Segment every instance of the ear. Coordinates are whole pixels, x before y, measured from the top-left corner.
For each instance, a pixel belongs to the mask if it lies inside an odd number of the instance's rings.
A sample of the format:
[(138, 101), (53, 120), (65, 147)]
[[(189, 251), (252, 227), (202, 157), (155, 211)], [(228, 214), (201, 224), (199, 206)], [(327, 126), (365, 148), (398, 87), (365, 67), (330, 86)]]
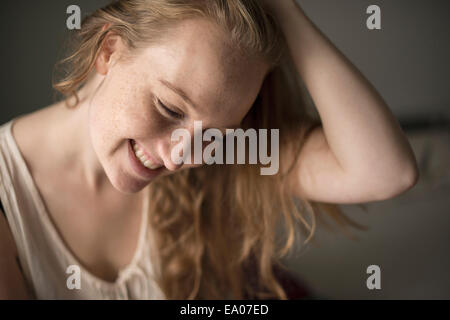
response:
[(120, 55), (124, 53), (125, 47), (121, 37), (115, 33), (110, 30), (105, 37), (100, 49), (99, 53), (94, 64), (94, 66), (97, 72), (102, 75), (106, 75), (112, 66), (115, 61), (117, 61)]

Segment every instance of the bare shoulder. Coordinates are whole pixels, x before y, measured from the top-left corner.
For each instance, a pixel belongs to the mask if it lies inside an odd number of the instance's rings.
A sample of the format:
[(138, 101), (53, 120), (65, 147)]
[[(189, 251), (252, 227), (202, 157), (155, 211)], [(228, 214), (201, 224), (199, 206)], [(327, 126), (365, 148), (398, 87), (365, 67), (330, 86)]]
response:
[(34, 167), (34, 163), (29, 163), (32, 161), (39, 161), (39, 157), (35, 155), (46, 154), (42, 149), (47, 145), (44, 143), (49, 133), (49, 122), (53, 121), (53, 119), (57, 105), (57, 104), (46, 107), (27, 114), (22, 115), (15, 120), (12, 127), (12, 134), (16, 143), (30, 170), (33, 171)]
[(53, 106), (49, 106), (42, 109), (37, 110), (33, 112), (22, 115), (16, 118), (14, 122), (12, 127), (12, 131), (15, 141), (19, 145), (21, 150), (31, 148), (35, 146), (40, 134), (45, 131), (46, 121), (53, 110)]
[(7, 221), (4, 213), (0, 208), (0, 299), (25, 299), (29, 298), (26, 289), (24, 278), (18, 260), (17, 249)]

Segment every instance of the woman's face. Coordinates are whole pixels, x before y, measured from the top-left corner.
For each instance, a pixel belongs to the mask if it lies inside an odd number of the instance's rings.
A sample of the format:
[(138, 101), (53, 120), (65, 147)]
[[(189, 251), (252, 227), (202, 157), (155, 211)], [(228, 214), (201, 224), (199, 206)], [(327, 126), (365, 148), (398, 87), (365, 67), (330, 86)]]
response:
[[(239, 127), (240, 123), (251, 107), (257, 96), (268, 67), (261, 59), (246, 59), (227, 45), (226, 36), (219, 28), (209, 21), (201, 19), (184, 20), (170, 29), (162, 39), (141, 51), (129, 61), (114, 63), (114, 59), (120, 56), (125, 47), (119, 37), (109, 50), (103, 50), (96, 62), (96, 71), (104, 78), (90, 102), (89, 117), (90, 133), (94, 149), (100, 162), (113, 186), (120, 191), (127, 193), (138, 192), (154, 179), (194, 165), (176, 165), (171, 158), (171, 149), (180, 142), (171, 141), (172, 132), (179, 128), (187, 129), (194, 138), (194, 120), (202, 121), (202, 129), (217, 128), (224, 132), (225, 128)], [(146, 154), (143, 160), (147, 166), (155, 169), (147, 169), (137, 158), (133, 147), (135, 143), (141, 150), (138, 155)]]

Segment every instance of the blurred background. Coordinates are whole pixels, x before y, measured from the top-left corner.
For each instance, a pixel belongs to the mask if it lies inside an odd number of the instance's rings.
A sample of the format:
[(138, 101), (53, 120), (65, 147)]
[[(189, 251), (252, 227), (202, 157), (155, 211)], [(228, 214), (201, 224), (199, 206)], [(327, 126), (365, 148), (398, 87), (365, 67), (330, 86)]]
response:
[[(420, 180), (414, 188), (392, 200), (367, 203), (367, 213), (354, 205), (340, 206), (349, 217), (369, 227), (368, 231), (356, 232), (357, 240), (350, 239), (340, 232), (330, 232), (322, 228), (317, 229), (317, 243), (301, 248), (286, 259), (287, 266), (306, 283), (316, 296), (328, 299), (450, 299), (450, 62), (450, 20), (448, 16), (450, 5), (449, 0), (375, 0), (298, 0), (304, 11), (343, 53), (354, 63), (379, 91), (403, 127), (412, 145), (420, 167)], [(52, 70), (55, 63), (62, 54), (64, 40), (69, 32), (66, 27), (67, 7), (73, 4), (80, 6), (83, 17), (109, 1), (105, 0), (41, 0), (37, 1), (19, 0), (3, 0), (0, 15), (1, 58), (0, 63), (0, 96), (1, 102), (0, 123), (4, 123), (14, 117), (39, 109), (52, 103), (53, 93), (51, 86)], [(366, 285), (368, 265), (378, 265), (381, 270), (381, 290), (369, 290)], [(374, 4), (381, 8), (381, 30), (367, 30), (367, 7)]]

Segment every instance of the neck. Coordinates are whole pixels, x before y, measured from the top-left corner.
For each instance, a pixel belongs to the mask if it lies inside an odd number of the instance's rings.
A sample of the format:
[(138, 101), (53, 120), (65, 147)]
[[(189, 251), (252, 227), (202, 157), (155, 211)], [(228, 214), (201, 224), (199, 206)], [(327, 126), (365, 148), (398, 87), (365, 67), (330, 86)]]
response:
[[(103, 77), (96, 75), (78, 92), (79, 102), (74, 108), (67, 108), (64, 100), (54, 106), (54, 115), (56, 118), (50, 120), (52, 124), (50, 138), (54, 144), (58, 146), (57, 157), (62, 160), (61, 163), (64, 168), (69, 168), (73, 175), (83, 179), (84, 184), (93, 194), (97, 194), (114, 189), (110, 183), (96, 154), (91, 141), (89, 127), (89, 113), (91, 100), (98, 87), (103, 82)], [(69, 101), (72, 105), (76, 99), (72, 98)]]

